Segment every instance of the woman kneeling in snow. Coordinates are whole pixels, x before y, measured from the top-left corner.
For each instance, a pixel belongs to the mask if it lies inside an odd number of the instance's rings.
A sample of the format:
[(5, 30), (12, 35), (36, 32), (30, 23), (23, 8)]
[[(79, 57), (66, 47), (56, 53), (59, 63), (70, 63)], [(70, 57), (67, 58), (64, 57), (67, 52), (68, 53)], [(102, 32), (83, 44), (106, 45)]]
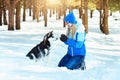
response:
[(58, 65), (60, 67), (66, 67), (71, 70), (76, 69), (82, 68), (80, 69), (84, 70), (85, 68), (85, 63), (84, 61), (86, 53), (85, 40), (85, 38), (86, 34), (84, 30), (84, 25), (83, 27), (82, 23), (77, 21), (73, 12), (70, 12), (65, 18), (65, 20), (64, 20), (67, 26), (68, 26), (67, 29), (67, 35), (61, 34), (60, 40), (66, 44), (67, 46), (68, 44), (68, 49), (67, 53), (61, 60)]

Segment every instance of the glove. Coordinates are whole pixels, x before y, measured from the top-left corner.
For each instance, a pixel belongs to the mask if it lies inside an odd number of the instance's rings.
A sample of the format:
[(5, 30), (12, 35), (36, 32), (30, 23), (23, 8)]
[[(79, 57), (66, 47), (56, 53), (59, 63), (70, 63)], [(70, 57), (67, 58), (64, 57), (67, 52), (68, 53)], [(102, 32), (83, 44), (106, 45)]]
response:
[(66, 35), (62, 34), (61, 35), (60, 39), (62, 42), (66, 42), (68, 38)]

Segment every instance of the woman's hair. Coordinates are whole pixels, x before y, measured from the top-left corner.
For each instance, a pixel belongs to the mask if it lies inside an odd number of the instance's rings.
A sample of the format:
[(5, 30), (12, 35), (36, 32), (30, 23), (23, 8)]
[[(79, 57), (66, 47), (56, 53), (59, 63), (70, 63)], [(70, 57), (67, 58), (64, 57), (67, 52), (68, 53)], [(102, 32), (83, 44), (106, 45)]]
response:
[[(73, 23), (71, 29), (72, 27), (72, 39), (74, 39), (74, 35), (76, 31), (76, 28), (74, 24)], [(67, 36), (69, 36), (70, 32), (70, 28), (68, 28), (67, 32)]]

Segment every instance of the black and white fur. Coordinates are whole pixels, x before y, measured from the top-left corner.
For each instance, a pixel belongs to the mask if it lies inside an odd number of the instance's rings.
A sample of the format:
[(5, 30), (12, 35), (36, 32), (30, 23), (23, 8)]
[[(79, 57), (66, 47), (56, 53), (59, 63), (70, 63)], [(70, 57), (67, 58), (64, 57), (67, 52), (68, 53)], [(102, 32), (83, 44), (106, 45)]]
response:
[[(44, 37), (42, 42), (41, 42), (31, 49), (31, 51), (25, 56), (28, 57), (31, 59), (35, 59), (34, 58), (38, 59), (49, 55), (50, 45), (51, 47), (50, 43), (49, 38), (53, 38), (53, 31), (52, 31), (48, 33), (44, 36)], [(46, 50), (47, 50), (47, 51), (46, 52)]]

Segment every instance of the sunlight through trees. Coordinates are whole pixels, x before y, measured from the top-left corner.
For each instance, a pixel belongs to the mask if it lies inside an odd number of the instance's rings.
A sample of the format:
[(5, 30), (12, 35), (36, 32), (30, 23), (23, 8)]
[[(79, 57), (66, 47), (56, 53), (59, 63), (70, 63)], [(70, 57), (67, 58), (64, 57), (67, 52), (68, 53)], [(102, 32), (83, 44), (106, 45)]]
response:
[[(20, 29), (20, 16), (22, 11), (23, 13), (22, 20), (25, 21), (26, 21), (26, 11), (29, 10), (29, 16), (31, 16), (33, 20), (37, 20), (35, 21), (39, 22), (41, 21), (40, 17), (43, 17), (44, 19), (44, 25), (45, 27), (49, 26), (47, 25), (48, 19), (46, 18), (51, 17), (55, 14), (56, 16), (56, 20), (62, 19), (61, 17), (63, 16), (63, 19), (66, 15), (66, 11), (68, 10), (69, 12), (73, 10), (73, 9), (77, 9), (79, 12), (79, 18), (81, 18), (83, 23), (85, 27), (85, 31), (88, 33), (89, 32), (88, 25), (88, 9), (90, 12), (90, 16), (92, 19), (92, 15), (95, 10), (97, 10), (101, 13), (97, 15), (101, 16), (100, 17), (100, 30), (105, 34), (109, 34), (108, 21), (108, 19), (109, 13), (112, 17), (112, 12), (119, 11), (120, 11), (120, 0), (0, 0), (0, 25), (3, 25), (4, 22), (4, 25), (8, 25), (8, 30)], [(63, 20), (63, 26), (64, 28), (65, 26), (65, 24)], [(8, 12), (8, 18), (6, 14), (6, 13)], [(16, 17), (14, 21), (14, 19), (15, 15)], [(48, 11), (50, 11), (49, 14), (48, 13)], [(48, 14), (50, 16), (47, 16)]]

